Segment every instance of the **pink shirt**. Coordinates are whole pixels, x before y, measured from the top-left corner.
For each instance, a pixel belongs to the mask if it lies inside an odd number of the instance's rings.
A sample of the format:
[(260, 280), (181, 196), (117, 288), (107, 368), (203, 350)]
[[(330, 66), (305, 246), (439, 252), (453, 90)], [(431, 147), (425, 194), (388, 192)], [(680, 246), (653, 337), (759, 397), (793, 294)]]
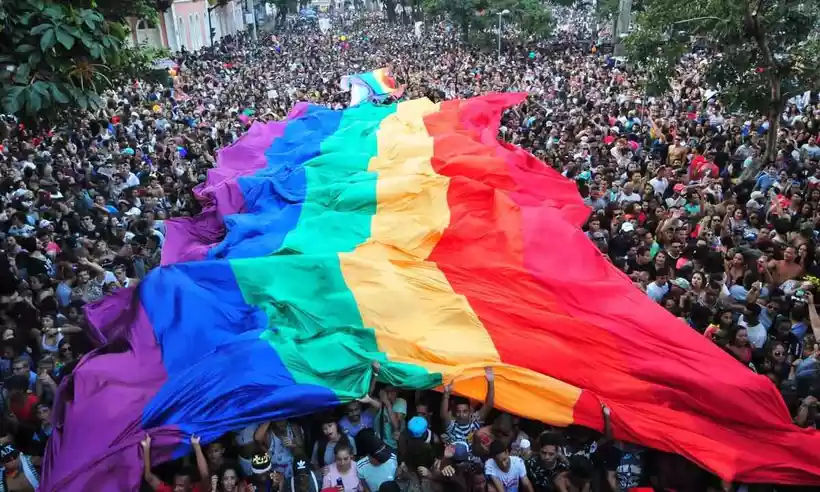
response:
[(345, 492), (361, 492), (362, 490), (358, 476), (355, 462), (352, 462), (349, 470), (343, 474), (338, 470), (336, 464), (334, 463), (329, 466), (328, 472), (323, 479), (323, 488), (327, 488), (336, 487), (337, 479), (341, 478), (343, 482)]

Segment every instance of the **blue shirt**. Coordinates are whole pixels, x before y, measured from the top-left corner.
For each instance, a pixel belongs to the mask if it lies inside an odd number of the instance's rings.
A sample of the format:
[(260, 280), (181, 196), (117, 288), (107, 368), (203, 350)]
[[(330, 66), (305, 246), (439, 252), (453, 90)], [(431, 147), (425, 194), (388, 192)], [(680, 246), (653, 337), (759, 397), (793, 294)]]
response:
[(373, 428), (374, 418), (375, 420), (375, 414), (369, 410), (361, 413), (359, 422), (352, 424), (347, 416), (342, 417), (339, 421), (339, 425), (346, 434), (353, 438), (355, 438), (360, 431), (366, 428)]
[(803, 322), (797, 322), (792, 325), (791, 331), (798, 339), (803, 340), (808, 329), (807, 323)]

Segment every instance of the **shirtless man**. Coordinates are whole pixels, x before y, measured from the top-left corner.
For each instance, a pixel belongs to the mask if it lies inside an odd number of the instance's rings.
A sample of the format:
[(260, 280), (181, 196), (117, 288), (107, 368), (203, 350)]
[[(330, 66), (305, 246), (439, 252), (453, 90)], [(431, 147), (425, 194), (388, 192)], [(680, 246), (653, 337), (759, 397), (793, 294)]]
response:
[(4, 490), (11, 492), (34, 492), (39, 486), (39, 475), (38, 468), (40, 465), (40, 458), (23, 455), (10, 444), (0, 445), (0, 460), (3, 464), (2, 479)]
[(792, 246), (788, 246), (784, 251), (783, 260), (773, 260), (769, 262), (769, 270), (771, 271), (775, 286), (780, 286), (783, 282), (797, 278), (803, 273), (803, 267), (795, 261), (797, 256), (796, 249)]

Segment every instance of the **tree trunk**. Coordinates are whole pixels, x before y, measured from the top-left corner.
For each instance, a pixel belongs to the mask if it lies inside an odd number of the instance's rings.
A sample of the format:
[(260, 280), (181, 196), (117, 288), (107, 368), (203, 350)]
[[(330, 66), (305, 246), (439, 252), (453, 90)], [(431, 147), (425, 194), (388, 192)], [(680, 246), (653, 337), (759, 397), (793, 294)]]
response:
[(384, 4), (387, 11), (387, 17), (388, 23), (393, 24), (395, 23), (396, 19), (395, 4), (394, 0), (384, 0)]
[(786, 101), (782, 98), (782, 89), (780, 76), (774, 73), (769, 73), (770, 98), (767, 115), (769, 123), (769, 128), (766, 135), (766, 149), (764, 154), (749, 168), (743, 170), (740, 179), (744, 181), (756, 179), (757, 176), (762, 168), (775, 161), (778, 152), (777, 145), (781, 117), (784, 110)]
[(780, 121), (781, 116), (784, 109), (785, 102), (783, 100), (781, 90), (781, 81), (778, 75), (772, 74), (769, 81), (770, 85), (771, 97), (769, 104), (768, 116), (770, 125), (767, 137), (766, 151), (763, 160), (767, 164), (773, 162), (777, 155), (777, 139), (779, 131)]

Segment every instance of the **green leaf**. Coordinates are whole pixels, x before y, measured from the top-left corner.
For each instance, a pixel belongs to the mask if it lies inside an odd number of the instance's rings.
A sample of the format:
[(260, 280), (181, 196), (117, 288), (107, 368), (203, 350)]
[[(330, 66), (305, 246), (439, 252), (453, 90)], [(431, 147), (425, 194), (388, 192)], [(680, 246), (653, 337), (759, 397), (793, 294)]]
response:
[(38, 36), (45, 32), (46, 30), (54, 28), (53, 24), (48, 23), (44, 23), (37, 26), (31, 30), (30, 34), (34, 36)]
[(32, 89), (39, 94), (44, 97), (50, 97), (49, 92), (49, 83), (44, 81), (38, 81), (32, 84)]
[(64, 10), (60, 7), (56, 5), (51, 5), (44, 10), (45, 15), (54, 19), (61, 19), (65, 17)]
[(85, 35), (84, 34), (79, 28), (72, 26), (64, 26), (64, 29), (68, 31), (70, 34), (76, 38), (81, 38)]
[(32, 90), (26, 90), (27, 100), (27, 111), (32, 114), (39, 112), (42, 108), (43, 104), (42, 96), (38, 93)]
[(23, 84), (28, 84), (30, 75), (30, 67), (27, 63), (23, 63), (18, 65), (14, 79), (16, 83)]
[(42, 54), (38, 51), (33, 51), (29, 56), (28, 60), (28, 64), (31, 66), (35, 66), (39, 64), (42, 60)]
[(92, 108), (92, 109), (96, 109), (100, 108), (103, 104), (102, 98), (97, 94), (93, 93), (88, 96), (89, 103)]
[(56, 29), (56, 37), (58, 42), (69, 51), (73, 47), (75, 42), (75, 38), (69, 33), (62, 29)]
[(77, 91), (76, 97), (76, 101), (79, 106), (84, 110), (88, 109), (89, 102), (87, 96), (83, 93), (81, 91)]
[(19, 17), (18, 20), (21, 24), (25, 25), (29, 25), (33, 16), (34, 16), (35, 12), (27, 12)]
[(35, 46), (28, 44), (23, 44), (19, 46), (14, 50), (18, 53), (23, 54), (31, 53), (33, 51), (37, 49)]
[(58, 103), (63, 104), (67, 104), (69, 101), (68, 96), (63, 92), (62, 92), (57, 84), (51, 83), (49, 87), (54, 100)]
[(22, 108), (25, 101), (24, 94), (25, 86), (15, 85), (6, 90), (2, 101), (2, 105), (5, 112), (9, 114), (17, 114)]
[(40, 47), (42, 52), (47, 52), (51, 50), (54, 46), (56, 42), (56, 34), (54, 29), (45, 31), (43, 35), (40, 40)]

